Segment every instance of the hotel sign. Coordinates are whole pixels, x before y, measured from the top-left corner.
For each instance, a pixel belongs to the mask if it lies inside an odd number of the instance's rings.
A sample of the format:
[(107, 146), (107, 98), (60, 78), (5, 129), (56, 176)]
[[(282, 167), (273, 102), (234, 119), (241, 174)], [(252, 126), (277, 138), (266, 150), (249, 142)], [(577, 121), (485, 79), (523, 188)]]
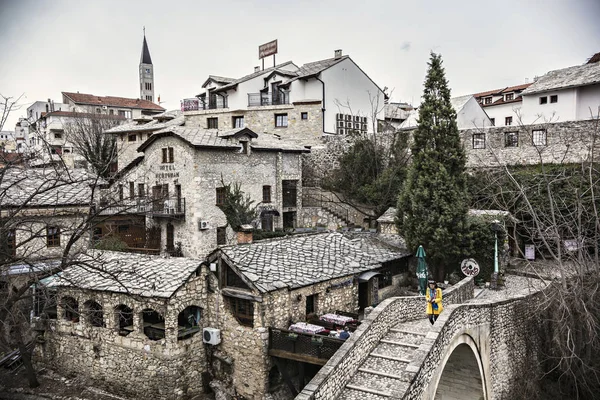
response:
[(272, 41), (259, 46), (259, 59), (262, 59), (271, 55), (273, 55), (277, 53), (277, 40)]

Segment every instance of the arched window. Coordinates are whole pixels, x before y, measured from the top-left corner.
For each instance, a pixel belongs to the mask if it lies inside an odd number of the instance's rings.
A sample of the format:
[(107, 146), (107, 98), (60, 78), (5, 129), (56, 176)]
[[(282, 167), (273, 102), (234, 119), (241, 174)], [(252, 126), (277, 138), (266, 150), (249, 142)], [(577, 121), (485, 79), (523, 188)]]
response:
[(179, 313), (178, 318), (178, 340), (186, 339), (191, 337), (200, 331), (200, 320), (202, 315), (200, 307), (194, 306), (187, 306), (183, 311)]
[(142, 317), (144, 333), (149, 339), (154, 340), (159, 340), (165, 338), (165, 331), (164, 318), (157, 312), (151, 309), (144, 309), (142, 312)]
[(118, 333), (122, 336), (126, 336), (133, 331), (133, 310), (125, 305), (122, 304), (115, 307), (115, 313), (116, 325), (118, 328)]
[(101, 305), (97, 302), (92, 300), (88, 300), (88, 301), (84, 303), (84, 313), (86, 320), (91, 326), (100, 327), (104, 327), (103, 318), (103, 310)]
[(78, 301), (71, 297), (63, 297), (61, 300), (61, 306), (64, 310), (63, 319), (74, 322), (79, 322), (79, 318)]

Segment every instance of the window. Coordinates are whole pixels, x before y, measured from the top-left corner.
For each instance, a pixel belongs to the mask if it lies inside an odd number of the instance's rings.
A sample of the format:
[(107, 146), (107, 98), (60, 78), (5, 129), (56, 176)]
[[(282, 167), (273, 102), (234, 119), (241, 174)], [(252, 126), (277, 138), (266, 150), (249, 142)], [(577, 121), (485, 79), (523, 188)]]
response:
[(512, 125), (512, 116), (508, 117), (506, 117), (505, 120), (505, 125), (508, 126)]
[(132, 135), (128, 135), (128, 142), (136, 142), (137, 138), (138, 137), (134, 134), (130, 134)]
[(228, 299), (231, 311), (234, 316), (240, 324), (246, 326), (253, 327), (254, 309), (254, 305), (253, 301), (232, 297)]
[(491, 126), (495, 126), (495, 118), (490, 118), (490, 120)]
[(486, 104), (487, 105), (492, 103), (492, 97), (486, 97), (484, 100), (484, 104)]
[(60, 304), (64, 312), (63, 317), (66, 320), (73, 322), (79, 322), (79, 317), (78, 302), (74, 298), (70, 297), (63, 297), (60, 302)]
[(224, 205), (225, 203), (226, 192), (226, 188), (224, 187), (218, 187), (220, 188), (216, 188), (216, 205)]
[(317, 302), (318, 294), (312, 294), (314, 295), (310, 295), (306, 296), (306, 314), (308, 317), (308, 315), (316, 312), (317, 310)]
[(271, 201), (271, 186), (267, 185), (264, 185), (263, 188), (263, 200), (261, 200), (265, 203), (270, 203)]
[(386, 268), (378, 271), (382, 274), (382, 276), (378, 276), (378, 288), (381, 289), (392, 285), (393, 283), (393, 272), (391, 268)]
[(178, 328), (178, 340), (183, 340), (189, 338), (197, 333), (201, 331), (199, 323), (202, 316), (202, 309), (197, 306), (189, 306), (179, 313), (177, 322)]
[(138, 186), (138, 196), (140, 197), (144, 197), (145, 195), (145, 188), (144, 183), (139, 183)]
[(146, 100), (150, 101), (154, 101), (152, 99), (152, 96), (148, 95), (146, 96)]
[(129, 196), (131, 199), (135, 197), (135, 183), (133, 182), (129, 182)]
[(283, 200), (283, 207), (296, 207), (297, 203), (297, 180), (283, 180), (282, 182)]
[(505, 100), (506, 101), (510, 101), (514, 99), (514, 94), (512, 93), (504, 95), (506, 96), (505, 97), (504, 101)]
[(244, 117), (242, 116), (233, 116), (232, 119), (232, 124), (233, 128), (243, 128), (244, 126)]
[(558, 99), (558, 96), (556, 95), (551, 95), (550, 98), (550, 103), (557, 103)]
[(84, 303), (84, 309), (86, 322), (95, 327), (104, 327), (103, 320), (103, 310), (101, 305), (95, 301), (91, 300)]
[(110, 115), (114, 115), (114, 110), (112, 109), (110, 109), (109, 112)]
[(127, 118), (131, 118), (131, 111), (129, 110), (118, 110), (118, 115)]
[(218, 129), (218, 118), (216, 117), (212, 117), (214, 118), (207, 118), (207, 129)]
[(275, 114), (275, 127), (287, 127), (288, 125), (288, 115), (286, 114)]
[(152, 90), (152, 83), (146, 82), (145, 85), (145, 90), (150, 90), (148, 91)]
[(532, 133), (533, 144), (536, 146), (545, 146), (547, 142), (547, 139), (546, 132), (543, 128), (538, 130), (533, 130)]
[(47, 226), (46, 231), (47, 247), (60, 247), (60, 229), (59, 227), (51, 226)]
[(483, 133), (476, 133), (472, 135), (473, 149), (484, 149), (485, 147), (485, 134)]
[(94, 109), (96, 110), (96, 113), (101, 113), (101, 109), (99, 108)]
[(506, 132), (505, 135), (505, 147), (518, 147), (518, 132)]
[(150, 68), (146, 68), (145, 71), (145, 73), (150, 74), (151, 73), (151, 69)]
[(548, 101), (547, 96), (544, 96), (539, 98), (539, 104), (547, 104)]
[(174, 161), (174, 148), (172, 147), (168, 147), (166, 148), (162, 148), (162, 163), (173, 163)]
[(62, 139), (62, 133), (60, 132), (55, 132), (54, 134), (54, 138), (57, 139)]
[(118, 186), (118, 192), (119, 200), (122, 201), (123, 201), (124, 197), (123, 186), (124, 185), (120, 184)]
[(308, 118), (308, 112), (301, 112), (301, 120), (307, 120)]
[(223, 245), (227, 244), (226, 233), (226, 226), (222, 226), (224, 227), (217, 227), (217, 245)]

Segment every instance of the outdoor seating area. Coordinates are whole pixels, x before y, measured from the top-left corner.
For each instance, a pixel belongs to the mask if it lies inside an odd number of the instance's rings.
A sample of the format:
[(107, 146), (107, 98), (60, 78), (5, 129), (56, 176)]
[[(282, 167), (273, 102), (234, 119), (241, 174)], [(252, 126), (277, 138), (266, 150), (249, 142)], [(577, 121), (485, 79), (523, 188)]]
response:
[(345, 312), (337, 310), (335, 313), (329, 313), (318, 316), (311, 314), (307, 317), (307, 322), (310, 324), (322, 327), (329, 331), (336, 331), (348, 327), (349, 332), (354, 332), (360, 324), (358, 318), (358, 314)]

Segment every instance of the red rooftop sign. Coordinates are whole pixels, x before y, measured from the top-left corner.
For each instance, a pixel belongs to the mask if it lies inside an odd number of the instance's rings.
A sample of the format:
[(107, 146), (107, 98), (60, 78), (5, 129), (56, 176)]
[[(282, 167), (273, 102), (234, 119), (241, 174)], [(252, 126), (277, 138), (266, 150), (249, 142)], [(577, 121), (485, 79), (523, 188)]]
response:
[(277, 53), (277, 39), (259, 46), (259, 59), (262, 59), (271, 55), (273, 55)]

